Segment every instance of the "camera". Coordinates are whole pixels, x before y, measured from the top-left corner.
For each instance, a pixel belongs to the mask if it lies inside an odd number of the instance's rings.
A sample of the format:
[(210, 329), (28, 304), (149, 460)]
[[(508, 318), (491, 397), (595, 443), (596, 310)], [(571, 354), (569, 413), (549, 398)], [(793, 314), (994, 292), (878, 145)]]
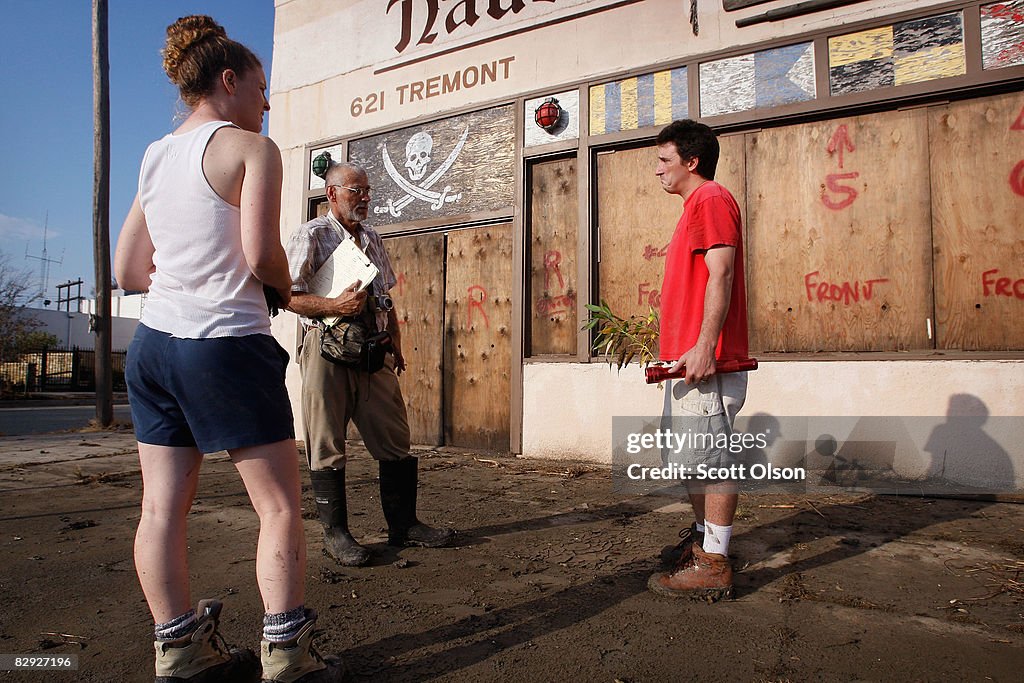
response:
[(367, 298), (368, 305), (371, 311), (378, 312), (376, 311), (387, 312), (391, 311), (394, 307), (393, 299), (387, 294), (381, 295), (369, 295)]

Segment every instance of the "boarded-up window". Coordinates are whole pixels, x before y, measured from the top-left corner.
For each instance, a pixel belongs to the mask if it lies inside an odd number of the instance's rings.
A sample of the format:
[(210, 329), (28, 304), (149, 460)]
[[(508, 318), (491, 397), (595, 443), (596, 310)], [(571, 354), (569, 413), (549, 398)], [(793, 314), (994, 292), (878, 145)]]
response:
[(444, 235), (436, 233), (388, 239), (385, 243), (397, 281), (392, 291), (401, 337), (402, 351), (407, 363), (407, 369), (400, 378), (403, 396), (406, 405), (412, 443), (438, 445), (443, 443), (441, 402), (442, 398), (442, 365), (444, 298)]
[(598, 290), (599, 300), (606, 302), (614, 313), (625, 318), (646, 316), (651, 308), (658, 309), (667, 248), (682, 209), (682, 199), (665, 193), (654, 173), (657, 163), (657, 147), (647, 147), (598, 154), (597, 158)]
[(866, 91), (962, 75), (966, 72), (966, 63), (962, 12), (953, 12), (940, 15), (906, 21), (854, 33), (831, 37), (828, 41), (829, 75), (831, 94), (836, 95)]
[(529, 238), (530, 280), (529, 286), (530, 316), (530, 355), (555, 354), (575, 354), (577, 338), (577, 259), (578, 187), (575, 157), (535, 163), (530, 170), (530, 215)]
[(316, 198), (310, 199), (309, 206), (309, 218), (325, 216), (328, 212), (330, 210), (328, 200), (324, 197), (318, 197)]
[(481, 228), (453, 231), (448, 234), (445, 299), (444, 389), (445, 443), (461, 447), (506, 451), (509, 447), (510, 399), (512, 270), (512, 231), (509, 223)]
[(1024, 4), (1024, 0), (1011, 0), (980, 6), (981, 24), (981, 38), (983, 67), (987, 70), (1024, 64)]
[[(651, 308), (659, 310), (667, 249), (683, 209), (682, 197), (665, 193), (655, 172), (657, 161), (657, 146), (652, 146), (599, 154), (597, 158), (598, 184), (599, 299), (607, 302), (612, 311), (621, 317), (646, 316)], [(742, 136), (728, 136), (719, 138), (721, 151), (715, 179), (733, 193), (742, 209), (744, 205), (744, 153)]]
[(927, 324), (932, 312), (927, 129), (927, 115), (923, 109), (825, 121), (747, 134), (748, 304), (752, 351), (862, 351), (917, 349), (930, 347)]
[(929, 117), (934, 244), (937, 347), (947, 349), (984, 350), (1024, 350), (1024, 95), (1017, 93), (931, 108)]

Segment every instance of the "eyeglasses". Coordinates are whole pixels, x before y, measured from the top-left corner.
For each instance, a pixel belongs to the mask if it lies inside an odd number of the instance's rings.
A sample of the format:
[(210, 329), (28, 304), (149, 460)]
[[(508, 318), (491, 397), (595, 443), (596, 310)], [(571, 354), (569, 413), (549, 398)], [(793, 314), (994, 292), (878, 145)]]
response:
[(330, 185), (327, 187), (337, 187), (342, 188), (358, 196), (371, 196), (372, 191), (372, 187), (352, 187), (341, 185)]

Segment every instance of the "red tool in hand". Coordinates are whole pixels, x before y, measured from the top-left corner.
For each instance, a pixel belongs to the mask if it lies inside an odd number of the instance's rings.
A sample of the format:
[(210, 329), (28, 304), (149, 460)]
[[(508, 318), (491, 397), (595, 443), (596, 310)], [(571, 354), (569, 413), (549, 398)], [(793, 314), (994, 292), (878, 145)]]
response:
[[(651, 384), (658, 383), (668, 379), (675, 379), (685, 377), (685, 367), (681, 368), (678, 372), (672, 372), (669, 366), (650, 366), (645, 369), (646, 379), (646, 383)], [(758, 366), (758, 361), (754, 358), (748, 358), (739, 360), (725, 360), (716, 362), (716, 373), (726, 373), (756, 370)]]

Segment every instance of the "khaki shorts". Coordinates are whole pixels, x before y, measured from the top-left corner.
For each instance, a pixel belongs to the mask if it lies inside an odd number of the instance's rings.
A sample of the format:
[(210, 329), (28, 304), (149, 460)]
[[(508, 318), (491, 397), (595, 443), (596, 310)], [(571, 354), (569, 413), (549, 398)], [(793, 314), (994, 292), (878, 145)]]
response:
[(666, 380), (665, 395), (661, 427), (680, 433), (689, 433), (693, 436), (685, 448), (663, 452), (663, 463), (672, 463), (693, 468), (700, 464), (712, 467), (726, 467), (743, 462), (743, 452), (735, 452), (722, 444), (731, 437), (736, 417), (745, 402), (748, 372), (715, 374), (706, 382), (688, 385), (682, 380)]

